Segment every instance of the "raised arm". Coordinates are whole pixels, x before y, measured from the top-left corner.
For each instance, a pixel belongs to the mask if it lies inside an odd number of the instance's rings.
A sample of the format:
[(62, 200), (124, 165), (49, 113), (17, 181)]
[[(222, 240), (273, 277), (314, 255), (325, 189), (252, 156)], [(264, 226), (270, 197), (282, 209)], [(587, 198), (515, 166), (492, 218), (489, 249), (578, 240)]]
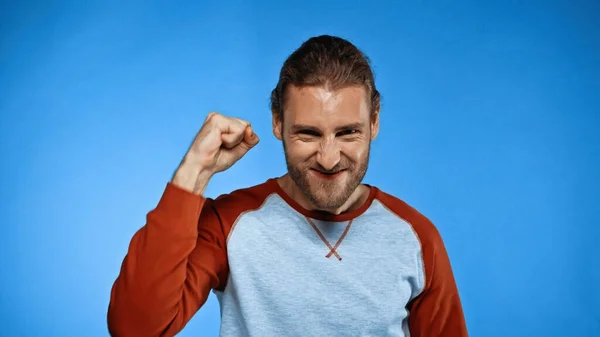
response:
[(170, 337), (179, 333), (206, 301), (211, 289), (223, 288), (228, 275), (228, 267), (226, 249), (226, 238), (229, 231), (228, 225), (221, 222), (211, 199), (205, 198), (203, 193), (211, 177), (216, 173), (226, 170), (258, 143), (258, 139), (247, 122), (211, 112), (176, 172), (172, 180), (167, 186), (155, 209), (147, 214), (146, 224), (134, 234), (118, 275), (112, 288), (107, 316), (109, 333), (114, 337)]
[(173, 336), (181, 330), (207, 299), (211, 289), (219, 288), (227, 277), (227, 266), (224, 229), (211, 205), (211, 201), (191, 193), (169, 183), (156, 208), (147, 214), (147, 224), (136, 232), (132, 240), (118, 276), (112, 288), (108, 313), (108, 326), (110, 334), (115, 337), (144, 336)]

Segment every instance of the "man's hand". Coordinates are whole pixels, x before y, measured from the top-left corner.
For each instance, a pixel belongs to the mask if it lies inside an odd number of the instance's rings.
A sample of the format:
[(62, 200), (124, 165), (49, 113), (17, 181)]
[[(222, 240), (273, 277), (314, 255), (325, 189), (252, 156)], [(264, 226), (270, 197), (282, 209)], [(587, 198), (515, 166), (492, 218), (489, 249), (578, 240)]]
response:
[(172, 183), (182, 188), (199, 195), (203, 193), (211, 177), (216, 173), (225, 171), (240, 159), (253, 147), (259, 142), (259, 138), (253, 131), (249, 122), (240, 119), (224, 116), (212, 111), (208, 116), (172, 179)]

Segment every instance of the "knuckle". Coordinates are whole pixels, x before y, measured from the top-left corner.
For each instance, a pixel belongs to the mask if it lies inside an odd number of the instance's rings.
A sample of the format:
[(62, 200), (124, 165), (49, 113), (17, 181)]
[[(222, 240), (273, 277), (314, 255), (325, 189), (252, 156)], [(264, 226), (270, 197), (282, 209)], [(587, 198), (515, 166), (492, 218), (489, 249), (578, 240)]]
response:
[(239, 131), (239, 130), (243, 129), (244, 125), (238, 119), (234, 118), (229, 118), (229, 123), (232, 128)]
[(236, 123), (241, 125), (245, 125), (249, 123), (248, 122), (242, 119), (235, 117), (231, 117), (231, 120)]
[(209, 113), (206, 118), (206, 121), (214, 121), (214, 120), (219, 118), (220, 116), (221, 115), (217, 112), (212, 111), (212, 112)]

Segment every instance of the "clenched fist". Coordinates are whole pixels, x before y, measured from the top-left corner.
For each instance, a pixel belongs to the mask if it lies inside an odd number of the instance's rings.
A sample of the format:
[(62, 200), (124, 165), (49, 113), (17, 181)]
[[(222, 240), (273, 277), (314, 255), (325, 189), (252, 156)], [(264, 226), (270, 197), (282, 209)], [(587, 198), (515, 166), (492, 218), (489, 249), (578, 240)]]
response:
[(199, 195), (203, 193), (211, 177), (216, 173), (221, 172), (227, 169), (240, 159), (253, 147), (259, 142), (259, 138), (253, 131), (248, 121), (225, 116), (212, 111), (207, 117), (202, 127), (195, 138), (173, 178), (172, 183), (182, 188)]

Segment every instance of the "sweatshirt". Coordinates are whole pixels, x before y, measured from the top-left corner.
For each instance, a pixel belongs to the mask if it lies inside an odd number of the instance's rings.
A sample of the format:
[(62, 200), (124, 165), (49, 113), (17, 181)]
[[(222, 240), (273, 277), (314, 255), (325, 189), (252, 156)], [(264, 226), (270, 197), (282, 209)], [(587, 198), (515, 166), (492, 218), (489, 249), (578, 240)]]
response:
[(338, 215), (306, 210), (284, 192), (274, 177), (261, 183), (212, 198), (197, 195), (168, 183), (156, 207), (147, 214), (145, 225), (134, 234), (118, 275), (112, 287), (108, 312), (108, 330), (113, 337), (171, 337), (180, 332), (213, 292), (218, 300), (221, 311), (220, 336), (343, 336), (464, 337), (468, 335), (458, 290), (443, 240), (431, 221), (403, 201), (371, 185), (368, 199), (360, 208)]

